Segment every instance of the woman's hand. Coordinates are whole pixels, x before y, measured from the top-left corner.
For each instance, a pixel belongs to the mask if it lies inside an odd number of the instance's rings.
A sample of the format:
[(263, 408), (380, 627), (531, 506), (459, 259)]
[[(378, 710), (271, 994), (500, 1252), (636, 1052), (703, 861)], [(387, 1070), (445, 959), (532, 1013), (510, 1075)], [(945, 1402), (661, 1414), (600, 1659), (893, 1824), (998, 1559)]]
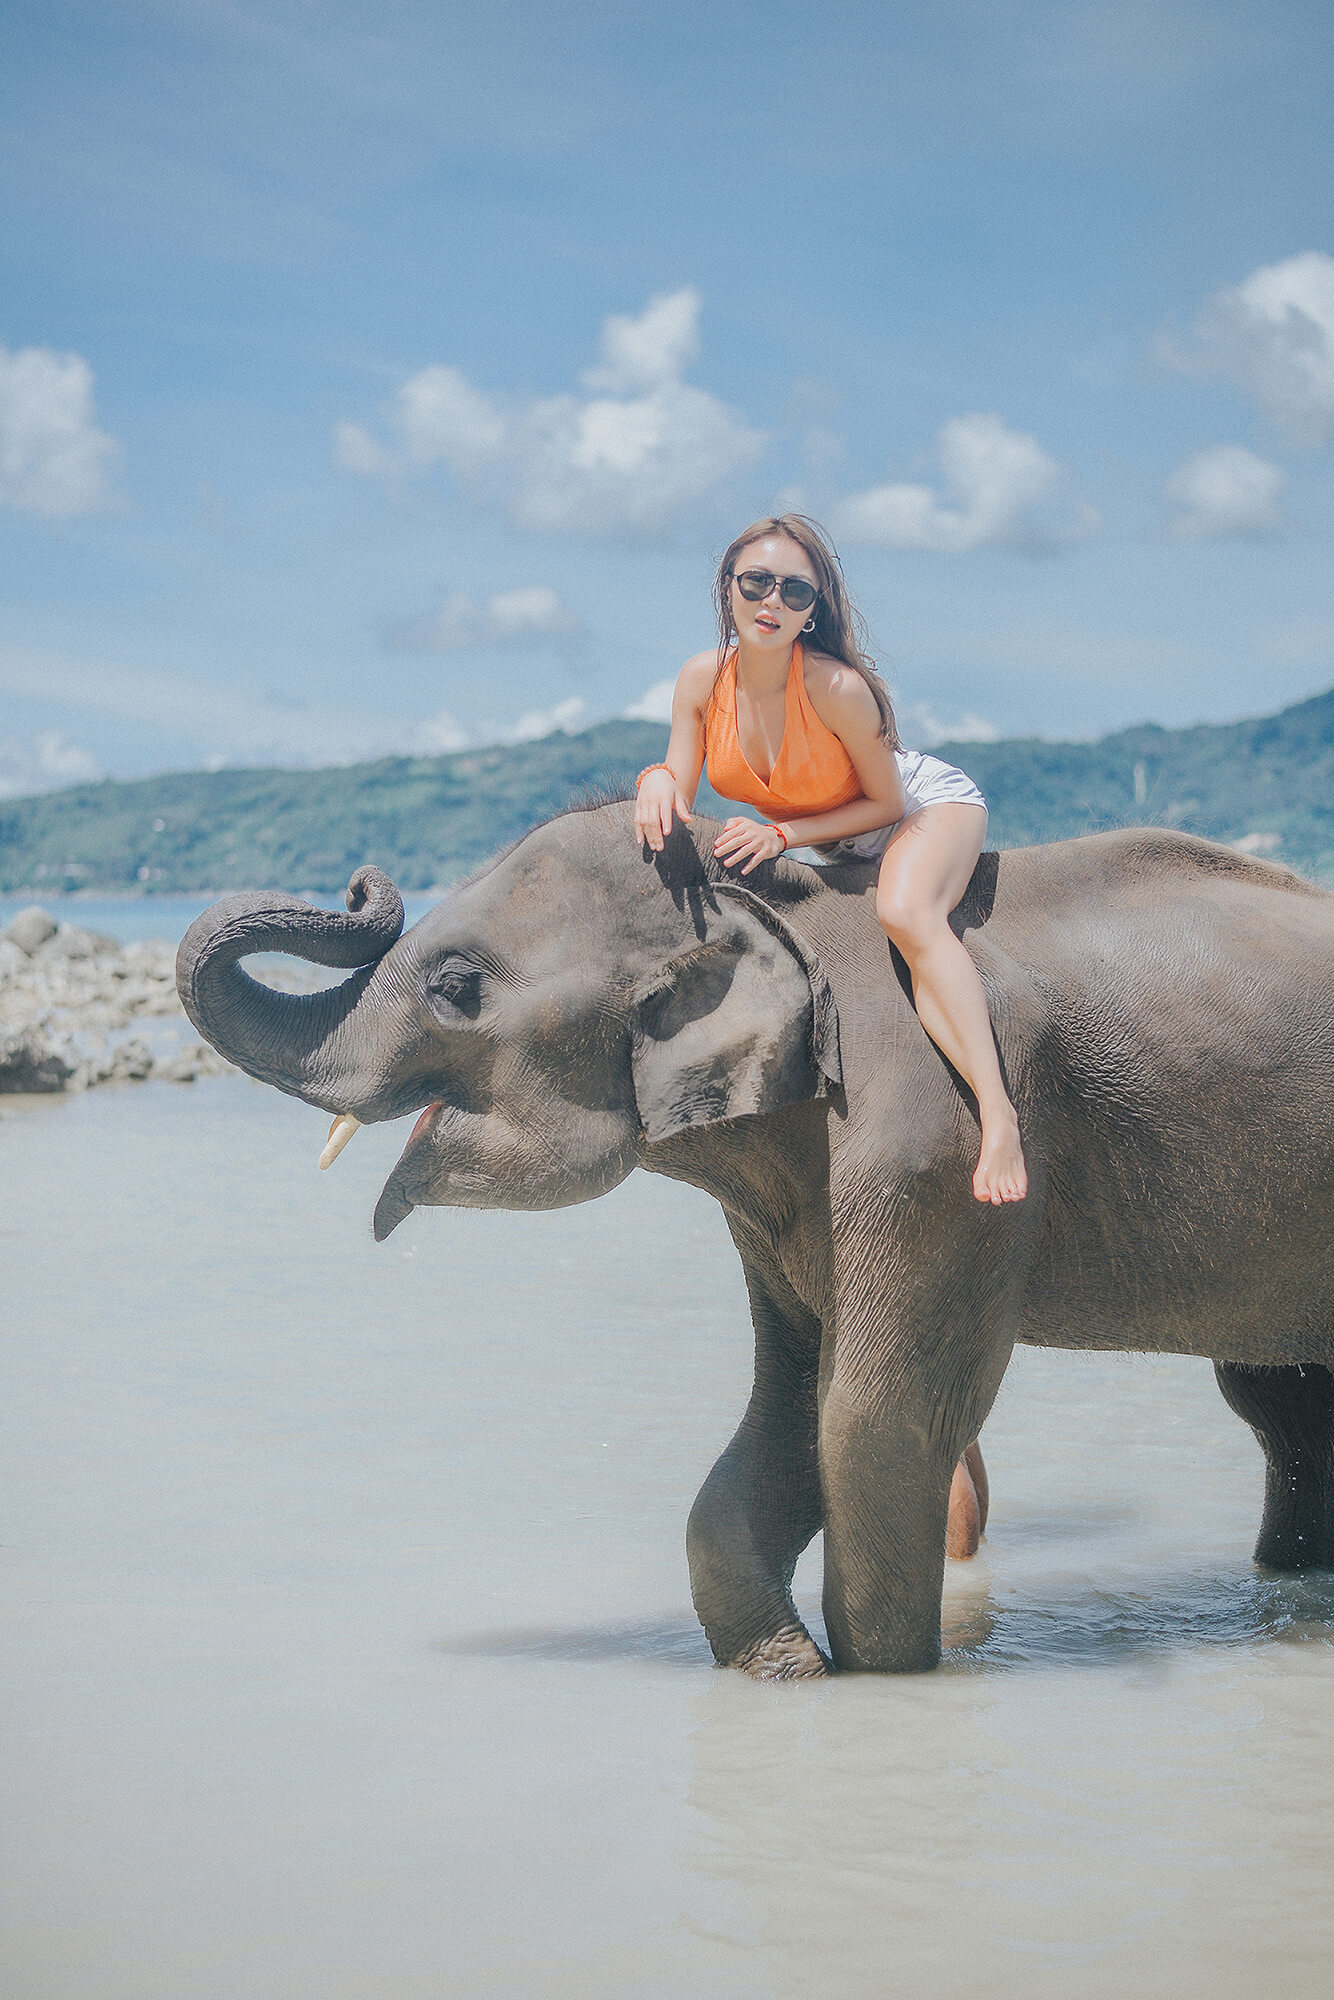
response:
[(634, 818), (634, 828), (638, 840), (648, 845), (653, 852), (661, 852), (671, 831), (674, 811), (685, 824), (690, 824), (692, 816), (689, 807), (675, 778), (669, 770), (659, 768), (649, 772), (638, 787)]
[(726, 866), (731, 867), (745, 861), (740, 873), (747, 876), (761, 861), (773, 859), (786, 850), (784, 838), (775, 826), (759, 823), (748, 817), (729, 817), (714, 843), (714, 855)]

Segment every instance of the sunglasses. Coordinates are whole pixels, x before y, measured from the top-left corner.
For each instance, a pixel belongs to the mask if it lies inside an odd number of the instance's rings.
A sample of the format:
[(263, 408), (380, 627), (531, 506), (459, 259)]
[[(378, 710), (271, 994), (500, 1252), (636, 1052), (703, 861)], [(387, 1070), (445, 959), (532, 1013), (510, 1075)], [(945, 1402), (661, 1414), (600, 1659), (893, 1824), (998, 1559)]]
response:
[(751, 602), (762, 601), (778, 585), (782, 603), (789, 609), (795, 611), (808, 610), (816, 601), (819, 595), (818, 589), (807, 578), (796, 576), (778, 577), (773, 573), (763, 570), (748, 570), (735, 575), (734, 580), (743, 598)]

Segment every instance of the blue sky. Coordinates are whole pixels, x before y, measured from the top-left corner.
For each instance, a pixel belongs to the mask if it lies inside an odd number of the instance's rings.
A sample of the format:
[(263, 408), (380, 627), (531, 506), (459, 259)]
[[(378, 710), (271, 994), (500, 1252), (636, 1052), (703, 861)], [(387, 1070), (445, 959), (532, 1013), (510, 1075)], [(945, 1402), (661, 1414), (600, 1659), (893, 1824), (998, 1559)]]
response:
[(832, 524), (912, 741), (962, 730), (1085, 736), (1148, 717), (1171, 724), (1265, 712), (1334, 683), (1334, 190), (1329, 139), (1334, 11), (1302, 0), (1055, 4), (957, 0), (809, 7), (445, 4), (303, 0), (9, 0), (3, 26), (0, 248), (0, 791), (217, 762), (319, 762), (488, 741), (660, 706), (680, 659), (708, 641), (711, 561), (738, 525), (776, 504), (800, 504)]

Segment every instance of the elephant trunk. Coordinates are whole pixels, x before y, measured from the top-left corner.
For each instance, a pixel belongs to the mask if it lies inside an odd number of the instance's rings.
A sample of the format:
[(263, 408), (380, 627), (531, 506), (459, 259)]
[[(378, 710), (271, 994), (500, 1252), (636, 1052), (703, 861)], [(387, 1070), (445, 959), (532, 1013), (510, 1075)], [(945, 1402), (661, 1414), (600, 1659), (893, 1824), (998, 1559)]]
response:
[[(360, 1119), (393, 1114), (383, 1102), (387, 1048), (376, 1063), (374, 1039), (350, 1026), (350, 1019), (374, 978), (379, 962), (401, 934), (404, 912), (398, 890), (380, 870), (366, 866), (353, 875), (346, 894), (347, 917), (276, 893), (254, 892), (225, 897), (197, 919), (181, 943), (177, 960), (177, 988), (187, 1015), (210, 1045), (253, 1077), (332, 1112), (351, 1112)], [(257, 952), (285, 952), (327, 966), (361, 968), (353, 978), (325, 991), (304, 995), (282, 994), (246, 975), (237, 961)]]

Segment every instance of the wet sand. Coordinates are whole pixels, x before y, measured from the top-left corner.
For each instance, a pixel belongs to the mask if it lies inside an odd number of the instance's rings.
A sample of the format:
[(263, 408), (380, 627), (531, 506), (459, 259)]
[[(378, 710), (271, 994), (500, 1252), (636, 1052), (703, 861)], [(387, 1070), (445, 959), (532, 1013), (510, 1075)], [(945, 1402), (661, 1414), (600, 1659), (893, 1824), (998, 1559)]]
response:
[[(0, 1105), (4, 1300), (0, 1345), (0, 1796), (0, 1989), (20, 2000), (432, 2000), (448, 1995), (803, 1996), (1253, 1996), (1324, 1989), (1334, 1937), (1328, 1897), (1334, 1577), (1279, 1582), (1251, 1568), (1262, 1478), (1258, 1449), (1195, 1361), (1019, 1353), (986, 1433), (994, 1512), (981, 1557), (948, 1577), (946, 1668), (931, 1677), (766, 1687), (714, 1670), (689, 1605), (682, 1535), (690, 1500), (741, 1411), (750, 1346), (739, 1270), (716, 1209), (704, 1196), (638, 1175), (604, 1202), (547, 1216), (420, 1212), (377, 1249), (368, 1216), (404, 1131), (366, 1130), (327, 1176), (314, 1168), (327, 1120), (273, 1092), (232, 1077)], [(799, 1595), (818, 1606), (818, 1548), (803, 1561)]]

